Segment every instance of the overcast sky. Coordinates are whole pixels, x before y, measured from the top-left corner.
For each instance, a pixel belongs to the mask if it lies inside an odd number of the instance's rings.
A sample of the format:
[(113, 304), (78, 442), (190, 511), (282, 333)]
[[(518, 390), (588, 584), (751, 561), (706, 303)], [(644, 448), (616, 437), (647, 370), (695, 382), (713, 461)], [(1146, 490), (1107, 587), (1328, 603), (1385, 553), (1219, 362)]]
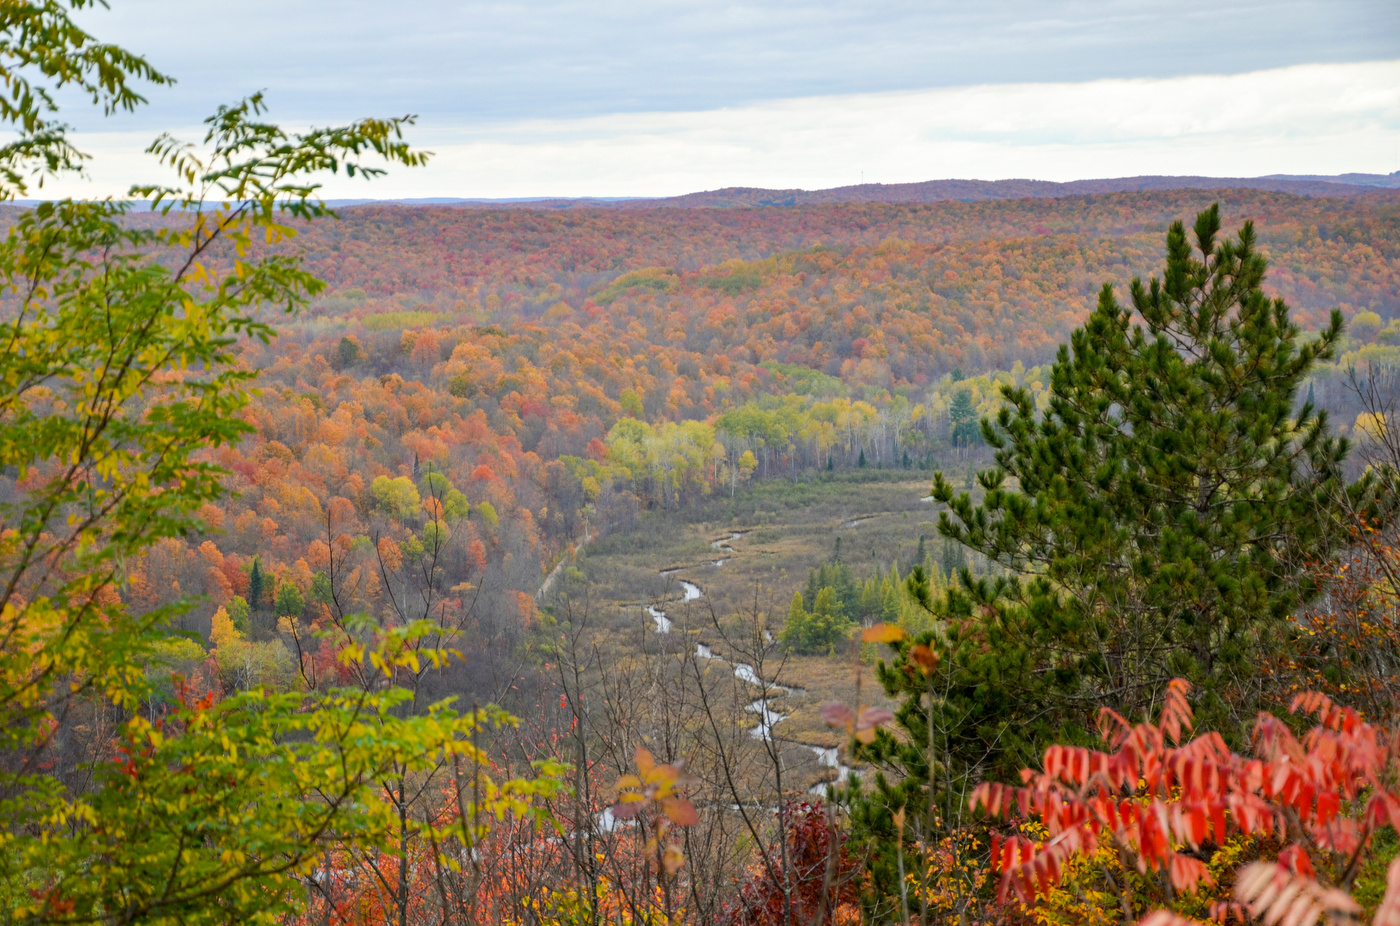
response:
[(219, 104), (265, 88), (277, 119), (325, 124), (364, 115), (419, 114), (412, 138), (439, 155), (426, 171), (400, 171), (373, 186), (333, 186), (332, 195), (404, 196), (663, 195), (735, 185), (814, 188), (866, 181), (901, 182), (949, 177), (1069, 179), (1151, 173), (1239, 175), (1400, 171), (1400, 4), (1392, 0), (1178, 0), (1174, 2), (1026, 0), (861, 3), (850, 0), (776, 0), (772, 2), (493, 2), (317, 0), (111, 0), (111, 9), (82, 16), (91, 32), (140, 52), (180, 82), (174, 89), (151, 88), (151, 104), (138, 114), (99, 121), (71, 113), (87, 149), (99, 156), (90, 180), (60, 192), (117, 193), (133, 180), (156, 177), (136, 153), (160, 129), (193, 135), (201, 118)]

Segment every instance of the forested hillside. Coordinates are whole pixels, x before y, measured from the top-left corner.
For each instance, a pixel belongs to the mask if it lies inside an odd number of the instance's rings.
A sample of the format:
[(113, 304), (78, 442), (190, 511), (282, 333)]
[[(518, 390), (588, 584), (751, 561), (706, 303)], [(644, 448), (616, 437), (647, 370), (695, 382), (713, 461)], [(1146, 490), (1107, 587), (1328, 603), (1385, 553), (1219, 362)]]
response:
[[(1396, 191), (1378, 191), (1343, 199), (1310, 198), (1250, 189), (1098, 194), (1041, 199), (921, 204), (845, 203), (786, 208), (584, 210), (480, 209), (449, 207), (356, 206), (343, 209), (340, 221), (315, 227), (295, 242), (314, 270), (336, 290), (361, 287), (373, 298), (392, 296), (438, 298), (450, 310), (459, 299), (475, 310), (493, 294), (528, 315), (543, 312), (562, 299), (576, 308), (623, 273), (656, 266), (688, 274), (731, 260), (757, 260), (821, 246), (843, 251), (895, 239), (926, 246), (972, 244), (996, 250), (1011, 242), (1073, 234), (1073, 244), (1095, 249), (1110, 241), (1152, 252), (1172, 219), (1217, 199), (1231, 218), (1255, 218), (1278, 269), (1300, 274), (1284, 257), (1307, 258), (1310, 278), (1351, 273), (1338, 264), (1366, 259), (1366, 254), (1340, 256), (1347, 244), (1367, 245), (1393, 257)], [(1028, 253), (1016, 273), (1054, 271)]]
[[(1273, 265), (1265, 286), (1288, 300), (1301, 324), (1315, 328), (1334, 305), (1354, 319), (1353, 348), (1386, 351), (1400, 342), (1400, 202), (1390, 193), (1343, 201), (1252, 191), (1112, 194), (1098, 197), (924, 206), (844, 205), (775, 209), (532, 212), (410, 207), (358, 207), (312, 225), (289, 243), (331, 287), (268, 343), (242, 343), (241, 364), (259, 372), (261, 391), (245, 415), (257, 433), (215, 455), (239, 494), (207, 517), (218, 532), (184, 545), (172, 542), (131, 567), (143, 606), (167, 599), (173, 588), (210, 595), (188, 620), (205, 635), (212, 610), (246, 591), (251, 561), (308, 593), (331, 510), (342, 512), (333, 530), (366, 537), (381, 519), (417, 533), (424, 515), (412, 499), (396, 509), (384, 485), (397, 479), (417, 494), (425, 467), (440, 473), (468, 504), (452, 520), (451, 569), (464, 574), (490, 564), (480, 607), (514, 637), (529, 620), (540, 571), (590, 529), (626, 527), (646, 508), (673, 509), (755, 477), (791, 476), (805, 468), (918, 467), (943, 449), (980, 440), (974, 418), (995, 409), (997, 379), (1045, 390), (1044, 365), (1089, 310), (1097, 287), (1152, 272), (1167, 220), (1218, 198), (1229, 221), (1256, 218)], [(1318, 398), (1340, 408), (1344, 428), (1356, 417), (1341, 389), (1324, 376)]]

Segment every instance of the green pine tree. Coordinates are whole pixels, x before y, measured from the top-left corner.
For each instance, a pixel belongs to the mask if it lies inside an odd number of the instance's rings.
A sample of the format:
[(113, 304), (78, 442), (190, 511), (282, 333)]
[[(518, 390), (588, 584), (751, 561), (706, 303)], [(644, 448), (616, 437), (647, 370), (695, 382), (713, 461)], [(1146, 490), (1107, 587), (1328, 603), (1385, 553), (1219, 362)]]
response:
[(850, 628), (850, 622), (842, 602), (833, 588), (825, 587), (818, 594), (811, 616), (804, 652), (829, 652), (839, 643), (847, 638)]
[(778, 638), (788, 649), (807, 654), (828, 653), (849, 637), (851, 624), (835, 591), (829, 587), (823, 587), (816, 594), (814, 604), (810, 612), (805, 609), (801, 593), (795, 593), (790, 605), (787, 621)]
[(861, 583), (859, 601), (858, 619), (863, 623), (874, 623), (880, 620), (883, 611), (884, 597), (881, 579), (877, 576), (871, 576)]
[(881, 583), (881, 606), (880, 621), (887, 623), (894, 624), (898, 623), (900, 615), (900, 589), (902, 582), (896, 566), (891, 566), (890, 572)]
[(342, 370), (355, 365), (361, 358), (360, 346), (353, 340), (347, 336), (341, 338), (337, 348), (336, 367)]
[(967, 566), (966, 552), (961, 544), (949, 538), (944, 537), (941, 546), (941, 570), (945, 575), (953, 576)]
[(1218, 241), (1220, 214), (1214, 206), (1196, 218), (1194, 251), (1180, 222), (1169, 231), (1164, 279), (1132, 283), (1129, 309), (1105, 285), (1095, 312), (1060, 353), (1052, 373), (1050, 410), (1041, 416), (1029, 391), (1008, 386), (996, 425), (984, 427), (996, 450), (997, 469), (978, 475), (988, 494), (980, 506), (936, 476), (934, 496), (951, 508), (940, 518), (940, 531), (1014, 573), (1044, 577), (1014, 585), (1014, 594), (1029, 609), (1057, 623), (1056, 659), (1078, 665), (1082, 684), (1076, 695), (1137, 718), (1157, 701), (1170, 677), (1187, 676), (1204, 699), (1202, 721), (1228, 722), (1241, 732), (1259, 705), (1261, 656), (1278, 647), (1290, 613), (1317, 593), (1306, 565), (1326, 558), (1340, 541), (1338, 496), (1359, 504), (1372, 493), (1370, 479), (1346, 487), (1341, 470), (1347, 444), (1330, 434), (1326, 416), (1296, 400), (1315, 363), (1333, 357), (1343, 326), (1338, 312), (1316, 340), (1305, 340), (1281, 299), (1269, 299), (1261, 289), (1267, 262), (1256, 252), (1253, 225), (1246, 223), (1236, 240)]
[(803, 607), (808, 609), (812, 608), (815, 604), (816, 597), (822, 586), (819, 580), (819, 573), (818, 569), (810, 569), (808, 579), (801, 594), (803, 599)]
[(804, 598), (809, 608), (816, 608), (816, 594), (823, 588), (831, 588), (846, 615), (860, 614), (861, 608), (861, 585), (856, 582), (850, 566), (835, 559), (831, 562), (826, 563), (811, 571), (804, 592)]
[(977, 413), (972, 401), (971, 393), (966, 389), (960, 389), (953, 397), (948, 411), (950, 428), (949, 435), (950, 443), (955, 447), (966, 447), (976, 442), (980, 437)]
[[(1060, 351), (1052, 371), (1049, 408), (1042, 414), (1028, 389), (1005, 386), (1003, 410), (981, 430), (996, 452), (996, 468), (977, 475), (986, 495), (979, 505), (937, 473), (932, 494), (949, 509), (940, 516), (939, 532), (1005, 570), (1006, 577), (971, 579), (936, 596), (921, 569), (911, 576), (908, 589), (945, 627), (901, 643), (892, 663), (878, 671), (886, 692), (899, 700), (899, 737), (882, 732), (864, 754), (903, 773), (856, 797), (852, 820), (867, 838), (892, 837), (891, 814), (897, 806), (955, 821), (967, 788), (983, 775), (1006, 779), (1034, 760), (1046, 741), (1093, 741), (1098, 708), (1109, 707), (1134, 720), (1148, 712), (1173, 676), (1188, 677), (1197, 695), (1197, 722), (1238, 742), (1269, 693), (1265, 666), (1289, 633), (1288, 615), (1318, 594), (1306, 564), (1325, 560), (1347, 537), (1339, 526), (1344, 505), (1382, 515), (1371, 478), (1348, 486), (1341, 471), (1347, 444), (1330, 434), (1326, 417), (1297, 399), (1311, 368), (1334, 355), (1343, 326), (1338, 312), (1316, 339), (1304, 339), (1282, 300), (1268, 298), (1261, 289), (1265, 270), (1250, 223), (1232, 240), (1219, 242), (1219, 210), (1214, 206), (1196, 218), (1194, 252), (1181, 222), (1171, 226), (1164, 278), (1131, 284), (1131, 308), (1121, 306), (1107, 285), (1093, 314)], [(920, 643), (933, 650), (937, 667), (928, 674), (909, 655)]]
[(253, 561), (250, 573), (248, 604), (254, 613), (263, 610), (267, 597), (265, 586), (265, 575), (260, 565), (260, 561), (256, 556)]

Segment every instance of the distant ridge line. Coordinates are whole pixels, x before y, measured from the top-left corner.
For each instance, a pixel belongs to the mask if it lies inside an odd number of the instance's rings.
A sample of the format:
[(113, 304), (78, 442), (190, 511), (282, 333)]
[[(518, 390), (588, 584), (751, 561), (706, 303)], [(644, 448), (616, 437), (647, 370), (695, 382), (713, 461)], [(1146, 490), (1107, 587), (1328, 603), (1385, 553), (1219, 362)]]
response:
[[(1318, 197), (1349, 196), (1386, 189), (1400, 189), (1400, 175), (1344, 175), (1334, 178), (1292, 177), (1221, 178), (1192, 176), (1149, 176), (1057, 182), (1022, 179), (987, 181), (951, 179), (902, 184), (865, 184), (813, 191), (734, 188), (645, 201), (645, 206), (746, 206), (803, 205), (858, 202), (919, 203), (955, 200), (974, 201), (1031, 198), (1051, 198), (1109, 193), (1202, 189), (1248, 188)], [(644, 202), (633, 201), (619, 205), (638, 207)], [(1359, 182), (1351, 177), (1365, 177), (1369, 182)]]
[(1059, 182), (1024, 179), (995, 180), (948, 179), (898, 184), (870, 183), (816, 190), (735, 187), (657, 198), (550, 197), (498, 199), (456, 199), (452, 198), (330, 201), (331, 206), (382, 205), (445, 205), (471, 208), (532, 209), (606, 208), (611, 209), (772, 207), (850, 203), (888, 203), (903, 204), (1061, 197), (1126, 192), (1148, 192), (1193, 189), (1255, 189), (1313, 197), (1347, 197), (1400, 189), (1400, 171), (1393, 174), (1273, 175), (1252, 178), (1154, 175)]
[[(1371, 194), (1400, 193), (1400, 171), (1390, 174), (1293, 175), (1277, 174), (1250, 178), (1152, 175), (1059, 182), (1025, 179), (992, 180), (947, 179), (895, 184), (869, 183), (815, 190), (732, 187), (665, 197), (532, 197), (486, 198), (437, 197), (379, 199), (327, 199), (326, 204), (334, 208), (402, 206), (407, 207), (450, 207), (476, 209), (617, 209), (774, 207), (860, 203), (916, 204), (956, 201), (966, 202), (1023, 199), (1042, 199), (1129, 192), (1155, 192), (1196, 189), (1201, 190), (1252, 189), (1320, 198), (1346, 198)], [(0, 206), (30, 208), (43, 200), (14, 200)], [(135, 211), (144, 211), (145, 203), (131, 203)]]

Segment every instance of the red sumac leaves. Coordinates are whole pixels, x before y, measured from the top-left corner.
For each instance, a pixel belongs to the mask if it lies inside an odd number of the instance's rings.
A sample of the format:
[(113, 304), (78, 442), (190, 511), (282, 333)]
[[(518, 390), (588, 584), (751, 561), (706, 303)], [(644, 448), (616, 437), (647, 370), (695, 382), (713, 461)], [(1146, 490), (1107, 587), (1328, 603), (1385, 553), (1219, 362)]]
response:
[[(1055, 745), (1046, 749), (1041, 770), (1023, 770), (1024, 788), (984, 782), (974, 793), (970, 803), (997, 819), (1037, 819), (1047, 834), (1039, 843), (1018, 835), (993, 841), (991, 864), (1002, 875), (1001, 896), (1014, 893), (1027, 901), (1057, 885), (1069, 856), (1090, 855), (1106, 840), (1141, 871), (1166, 871), (1175, 892), (1191, 892), (1215, 880), (1197, 852), (1224, 843), (1229, 834), (1293, 836), (1274, 862), (1249, 864), (1236, 875), (1236, 911), (1269, 922), (1299, 926), (1353, 915), (1360, 909), (1347, 892), (1320, 881), (1319, 870), (1331, 872), (1334, 858), (1349, 858), (1364, 850), (1376, 828), (1400, 823), (1400, 795), (1389, 790), (1400, 777), (1400, 754), (1394, 732), (1368, 724), (1356, 713), (1319, 694), (1302, 694), (1293, 701), (1294, 712), (1316, 716), (1318, 723), (1300, 739), (1278, 718), (1262, 713), (1254, 730), (1255, 758), (1231, 754), (1220, 735), (1210, 732), (1176, 745), (1194, 727), (1187, 683), (1178, 679), (1169, 686), (1158, 724), (1129, 725), (1119, 716), (1105, 713), (1102, 732), (1112, 751)], [(1388, 890), (1375, 922), (1400, 926), (1400, 866), (1392, 865)], [(1179, 926), (1190, 921), (1161, 910), (1143, 921), (1151, 926)], [(1320, 852), (1328, 867), (1318, 869), (1310, 852)]]

